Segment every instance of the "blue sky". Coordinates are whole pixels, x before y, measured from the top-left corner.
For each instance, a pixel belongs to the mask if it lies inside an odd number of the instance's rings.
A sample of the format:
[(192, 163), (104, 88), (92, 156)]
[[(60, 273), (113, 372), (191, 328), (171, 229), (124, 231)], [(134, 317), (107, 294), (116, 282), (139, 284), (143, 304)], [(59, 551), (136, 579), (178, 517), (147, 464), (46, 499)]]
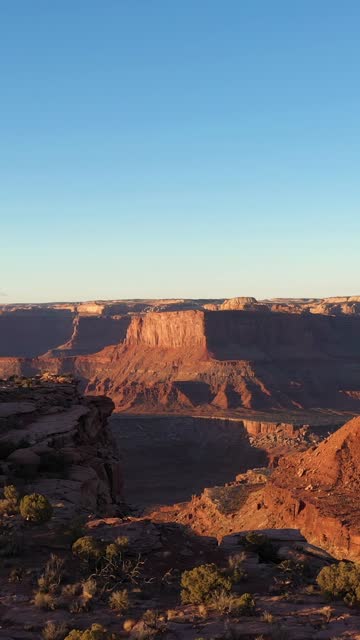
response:
[(180, 0), (0, 0), (0, 302), (67, 300), (145, 297), (319, 296), (360, 294), (360, 41), (359, 37), (360, 3), (356, 0), (301, 0)]

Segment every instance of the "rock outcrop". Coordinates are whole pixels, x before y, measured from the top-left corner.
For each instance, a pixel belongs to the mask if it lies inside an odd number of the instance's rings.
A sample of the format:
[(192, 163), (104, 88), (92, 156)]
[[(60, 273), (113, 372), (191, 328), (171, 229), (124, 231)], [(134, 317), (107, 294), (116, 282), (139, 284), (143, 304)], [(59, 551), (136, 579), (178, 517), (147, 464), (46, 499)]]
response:
[(5, 484), (14, 483), (22, 486), (27, 493), (36, 492), (47, 496), (55, 508), (57, 518), (68, 519), (79, 513), (116, 513), (122, 501), (122, 471), (120, 456), (107, 424), (107, 420), (113, 409), (113, 402), (107, 397), (82, 397), (78, 392), (76, 383), (68, 378), (46, 376), (39, 378), (3, 383), (0, 388), (0, 483)]
[(263, 502), (267, 516), (274, 526), (297, 526), (308, 539), (331, 552), (334, 556), (360, 561), (360, 524), (358, 498), (360, 489), (360, 418), (354, 418), (319, 445), (305, 452), (287, 456), (281, 459), (265, 488)]

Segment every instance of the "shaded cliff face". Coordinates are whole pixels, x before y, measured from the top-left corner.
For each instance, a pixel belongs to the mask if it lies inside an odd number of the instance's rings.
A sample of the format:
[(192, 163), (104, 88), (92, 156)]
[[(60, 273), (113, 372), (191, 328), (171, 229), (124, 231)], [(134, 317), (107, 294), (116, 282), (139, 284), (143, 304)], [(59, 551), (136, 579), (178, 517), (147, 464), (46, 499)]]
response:
[(109, 318), (105, 317), (87, 316), (76, 316), (73, 321), (71, 338), (64, 344), (59, 346), (55, 349), (50, 350), (44, 357), (66, 357), (76, 355), (96, 353), (108, 345), (117, 344), (125, 339), (127, 329), (130, 323), (130, 317)]
[(0, 314), (0, 352), (1, 356), (20, 357), (36, 357), (64, 342), (71, 336), (72, 331), (74, 314), (67, 310), (61, 311), (48, 311), (28, 312), (27, 310)]
[(23, 310), (0, 314), (0, 357), (15, 357), (36, 358), (45, 354), (51, 357), (63, 357), (81, 354), (92, 354), (111, 344), (116, 344), (124, 340), (130, 321), (130, 316), (117, 318), (87, 315), (80, 315), (70, 310)]

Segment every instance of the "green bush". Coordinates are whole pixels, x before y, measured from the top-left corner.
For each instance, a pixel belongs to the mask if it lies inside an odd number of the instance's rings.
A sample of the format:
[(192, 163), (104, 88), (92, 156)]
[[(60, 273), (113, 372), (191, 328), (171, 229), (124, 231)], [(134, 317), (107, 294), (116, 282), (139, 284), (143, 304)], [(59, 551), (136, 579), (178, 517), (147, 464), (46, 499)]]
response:
[(317, 583), (324, 594), (331, 599), (343, 599), (346, 604), (350, 606), (358, 605), (360, 602), (360, 566), (352, 562), (339, 562), (339, 563), (324, 567), (319, 573), (317, 577)]
[(20, 514), (25, 520), (37, 523), (43, 523), (51, 519), (53, 511), (51, 504), (45, 496), (35, 493), (33, 494), (25, 495), (20, 502)]
[(182, 603), (187, 604), (194, 604), (209, 603), (217, 590), (226, 593), (230, 593), (232, 586), (232, 582), (230, 578), (222, 574), (215, 564), (204, 564), (184, 572), (181, 577), (181, 588), (182, 586), (181, 597)]
[(242, 546), (248, 551), (256, 552), (260, 558), (264, 562), (278, 562), (277, 550), (276, 549), (268, 537), (264, 534), (256, 532), (249, 532), (249, 533), (241, 537), (239, 543)]
[(104, 553), (104, 549), (100, 542), (94, 538), (90, 536), (83, 536), (75, 541), (72, 546), (72, 553), (77, 557), (83, 562), (87, 564), (92, 564), (97, 562), (102, 557)]

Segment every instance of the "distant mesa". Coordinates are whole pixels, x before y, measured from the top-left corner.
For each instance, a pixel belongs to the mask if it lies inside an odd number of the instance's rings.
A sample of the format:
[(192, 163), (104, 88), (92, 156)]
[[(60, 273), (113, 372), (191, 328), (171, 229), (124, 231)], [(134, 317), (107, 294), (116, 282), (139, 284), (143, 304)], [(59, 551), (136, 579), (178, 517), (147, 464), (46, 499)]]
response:
[(75, 374), (89, 393), (110, 395), (118, 411), (149, 412), (205, 411), (210, 414), (247, 410), (277, 410), (326, 409), (357, 412), (360, 408), (360, 296), (320, 299), (283, 299), (259, 301), (254, 297), (238, 297), (227, 299), (118, 300), (36, 305), (0, 305), (0, 376), (29, 375), (44, 372)]

